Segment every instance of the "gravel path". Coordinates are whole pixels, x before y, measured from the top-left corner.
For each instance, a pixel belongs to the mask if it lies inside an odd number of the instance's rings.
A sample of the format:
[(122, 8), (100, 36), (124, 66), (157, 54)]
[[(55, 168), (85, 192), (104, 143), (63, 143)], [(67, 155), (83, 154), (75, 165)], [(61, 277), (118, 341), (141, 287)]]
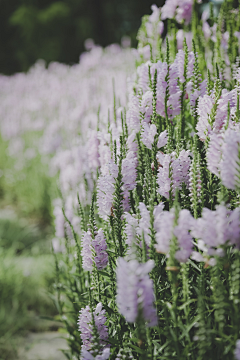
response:
[(58, 349), (64, 349), (64, 350), (68, 349), (66, 339), (66, 335), (58, 332), (43, 332), (41, 333), (30, 333), (24, 340), (19, 350), (19, 360), (66, 360), (66, 358), (62, 352)]

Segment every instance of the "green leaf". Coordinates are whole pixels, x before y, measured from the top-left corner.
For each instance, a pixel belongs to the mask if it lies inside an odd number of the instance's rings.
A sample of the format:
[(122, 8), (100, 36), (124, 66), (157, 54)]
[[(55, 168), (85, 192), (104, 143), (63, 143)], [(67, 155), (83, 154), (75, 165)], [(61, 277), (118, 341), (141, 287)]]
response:
[(130, 344), (128, 345), (134, 349), (134, 350), (140, 354), (143, 354), (145, 352), (143, 350), (136, 346), (132, 344)]
[(98, 273), (103, 276), (110, 278), (111, 277), (110, 274), (104, 271), (99, 270)]

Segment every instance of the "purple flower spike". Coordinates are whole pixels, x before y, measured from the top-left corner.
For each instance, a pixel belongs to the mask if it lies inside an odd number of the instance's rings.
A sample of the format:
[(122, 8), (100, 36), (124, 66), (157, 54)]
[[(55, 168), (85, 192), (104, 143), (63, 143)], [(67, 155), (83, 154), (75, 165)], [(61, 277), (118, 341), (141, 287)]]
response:
[(164, 211), (158, 215), (158, 220), (155, 226), (157, 230), (156, 237), (157, 244), (155, 245), (157, 252), (168, 254), (170, 249), (170, 243), (173, 237), (176, 236), (178, 245), (178, 249), (174, 257), (180, 262), (186, 262), (189, 258), (192, 252), (193, 243), (192, 238), (189, 232), (193, 226), (194, 220), (189, 211), (185, 209), (180, 210), (177, 224), (174, 228), (174, 223), (175, 217), (174, 208), (170, 212)]
[(99, 229), (97, 234), (93, 240), (92, 241), (92, 246), (94, 247), (96, 254), (95, 258), (94, 259), (96, 266), (98, 270), (102, 270), (107, 266), (108, 262), (108, 255), (106, 251), (107, 249), (106, 238), (105, 240), (104, 234), (102, 229)]
[(175, 228), (174, 230), (174, 234), (177, 238), (179, 247), (179, 250), (176, 252), (175, 257), (179, 262), (186, 262), (189, 258), (192, 252), (193, 245), (192, 238), (189, 232), (189, 231), (192, 227), (194, 220), (190, 213), (187, 209), (184, 209), (180, 211), (178, 220), (178, 224)]
[(82, 266), (85, 271), (92, 271), (93, 260), (92, 257), (92, 239), (91, 232), (89, 231), (86, 232), (85, 231), (82, 240), (82, 253), (81, 251), (82, 259)]
[(113, 203), (113, 195), (115, 188), (115, 178), (117, 177), (118, 173), (118, 168), (116, 164), (111, 160), (108, 165), (107, 167), (106, 176), (105, 174), (100, 176), (97, 183), (97, 203), (99, 210), (99, 215), (102, 219), (107, 220), (108, 216), (110, 216)]
[[(129, 100), (129, 104), (128, 105), (129, 109), (127, 112), (126, 116), (127, 120), (127, 124), (129, 131), (132, 131), (133, 130), (137, 132), (140, 130), (140, 126), (139, 107), (139, 99), (136, 97), (138, 96), (131, 95)], [(142, 81), (146, 81), (146, 85), (145, 86), (147, 87), (148, 80), (148, 76), (147, 79)]]
[(222, 160), (220, 164), (220, 176), (223, 183), (226, 187), (230, 189), (234, 189), (239, 191), (240, 187), (240, 166), (239, 162), (240, 162), (239, 156), (240, 150), (240, 133), (233, 130), (227, 129), (224, 139), (224, 142), (222, 146)]
[(138, 160), (135, 152), (133, 151), (128, 151), (126, 158), (123, 159), (122, 164), (122, 180), (124, 184), (123, 185), (123, 191), (128, 190), (126, 191), (133, 190), (136, 186), (136, 182), (137, 172), (136, 167), (137, 169)]
[(151, 260), (145, 263), (140, 263), (136, 260), (127, 261), (123, 258), (118, 258), (117, 275), (117, 303), (120, 313), (125, 317), (127, 321), (132, 323), (136, 321), (139, 314), (139, 310), (141, 310), (144, 319), (149, 327), (157, 325), (157, 314), (153, 304), (154, 300), (153, 283), (148, 274), (154, 268), (154, 262)]
[(184, 181), (188, 186), (189, 178), (189, 173), (188, 173), (190, 166), (191, 161), (189, 155), (189, 151), (182, 150), (180, 153), (178, 158), (176, 158), (176, 153), (174, 152), (170, 154), (165, 154), (165, 155), (160, 152), (157, 154), (157, 158), (160, 165), (158, 172), (158, 177), (157, 182), (159, 186), (158, 190), (159, 194), (169, 199), (169, 193), (171, 189), (173, 197), (174, 196), (177, 188), (181, 189), (182, 184)]
[(192, 10), (193, 0), (167, 0), (165, 4), (162, 9), (162, 17), (161, 15), (162, 20), (164, 20), (168, 18), (174, 18), (174, 17), (176, 13), (176, 19), (178, 23), (182, 23), (185, 19), (185, 24), (188, 25), (191, 19), (192, 14)]
[(185, 25), (187, 25), (189, 24), (191, 19), (192, 13), (193, 0), (180, 0), (179, 2), (178, 0), (178, 5), (176, 19), (178, 23), (182, 23), (185, 19)]
[(213, 134), (210, 136), (210, 140), (206, 156), (207, 160), (207, 166), (209, 170), (210, 171), (214, 174), (218, 176), (220, 175), (219, 172), (219, 165), (221, 158), (221, 147), (223, 140), (223, 138), (221, 134)]
[(102, 229), (99, 229), (94, 239), (92, 239), (92, 235), (90, 231), (85, 232), (83, 237), (82, 240), (82, 251), (81, 253), (83, 261), (82, 264), (84, 270), (88, 271), (92, 271), (93, 265), (93, 250), (95, 250), (96, 257), (95, 255), (94, 260), (94, 261), (98, 270), (102, 270), (103, 269), (107, 266), (108, 262), (107, 246), (105, 237)]
[(239, 219), (240, 208), (236, 208), (236, 209), (232, 211), (228, 209), (223, 205), (218, 205), (216, 211), (212, 211), (206, 208), (203, 209), (202, 213), (202, 217), (195, 220), (195, 224), (192, 229), (192, 235), (200, 241), (205, 244), (207, 250), (209, 255), (214, 255), (216, 252), (215, 248), (225, 244), (228, 240), (232, 245), (236, 245), (239, 249), (240, 241), (239, 242), (240, 231), (240, 217)]
[(150, 125), (146, 123), (143, 123), (143, 127), (141, 135), (141, 138), (143, 143), (147, 148), (151, 150), (152, 149), (152, 145), (154, 141), (154, 138), (157, 133), (157, 130), (155, 124), (152, 124)]
[[(82, 308), (79, 315), (78, 322), (79, 329), (81, 338), (83, 343), (82, 350), (89, 351), (92, 347), (95, 340), (93, 337), (93, 333), (92, 316), (91, 311), (89, 306), (87, 304), (86, 308)], [(105, 311), (102, 306), (102, 303), (98, 303), (95, 310), (93, 311), (93, 315), (96, 328), (98, 332), (99, 338), (99, 342), (103, 350), (110, 346), (107, 344), (108, 338), (108, 329), (105, 324), (106, 322)]]
[(155, 230), (157, 227), (156, 240), (157, 244), (155, 246), (157, 252), (165, 254), (169, 253), (170, 243), (171, 239), (173, 236), (174, 212), (163, 211), (161, 215), (159, 218), (158, 222), (155, 223)]
[(157, 148), (161, 148), (165, 146), (167, 143), (168, 139), (168, 135), (167, 130), (164, 130), (159, 136), (157, 146)]
[(164, 20), (168, 18), (172, 19), (174, 17), (176, 10), (179, 1), (177, 0), (167, 0), (162, 8), (161, 19)]
[(174, 62), (170, 67), (169, 74), (169, 79), (168, 84), (165, 79), (168, 71), (168, 66), (166, 62), (161, 63), (159, 60), (157, 64), (154, 64), (153, 69), (156, 67), (158, 75), (157, 76), (157, 100), (156, 109), (158, 114), (165, 117), (165, 100), (167, 85), (168, 87), (169, 95), (167, 103), (168, 112), (168, 116), (172, 118), (180, 114), (180, 101), (181, 91), (178, 85), (178, 64), (176, 58)]
[(127, 211), (124, 215), (126, 222), (125, 228), (125, 232), (127, 236), (126, 242), (129, 247), (131, 248), (132, 244), (136, 237), (136, 229), (138, 224), (138, 220), (130, 214)]

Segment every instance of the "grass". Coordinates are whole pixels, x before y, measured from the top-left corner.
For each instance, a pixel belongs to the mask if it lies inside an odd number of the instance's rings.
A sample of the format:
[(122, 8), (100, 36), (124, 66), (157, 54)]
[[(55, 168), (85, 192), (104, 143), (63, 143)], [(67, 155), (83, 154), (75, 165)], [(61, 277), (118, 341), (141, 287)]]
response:
[(56, 314), (55, 306), (50, 296), (53, 290), (54, 274), (54, 261), (51, 251), (51, 227), (44, 227), (38, 224), (34, 224), (32, 220), (29, 222), (25, 219), (20, 219), (11, 211), (0, 211), (0, 360), (16, 360), (18, 355), (19, 336), (24, 336), (30, 331), (35, 332), (49, 330), (50, 323), (43, 318), (47, 318), (53, 319)]

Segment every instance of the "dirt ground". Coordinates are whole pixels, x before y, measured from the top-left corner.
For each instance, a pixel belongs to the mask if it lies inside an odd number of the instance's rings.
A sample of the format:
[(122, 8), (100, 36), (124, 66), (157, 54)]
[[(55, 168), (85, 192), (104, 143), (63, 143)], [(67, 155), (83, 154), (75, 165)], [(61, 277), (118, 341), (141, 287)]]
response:
[(43, 332), (41, 333), (30, 333), (27, 337), (22, 340), (22, 343), (19, 349), (19, 360), (66, 360), (66, 358), (60, 350), (61, 349), (67, 350), (67, 346), (66, 335), (58, 332)]

